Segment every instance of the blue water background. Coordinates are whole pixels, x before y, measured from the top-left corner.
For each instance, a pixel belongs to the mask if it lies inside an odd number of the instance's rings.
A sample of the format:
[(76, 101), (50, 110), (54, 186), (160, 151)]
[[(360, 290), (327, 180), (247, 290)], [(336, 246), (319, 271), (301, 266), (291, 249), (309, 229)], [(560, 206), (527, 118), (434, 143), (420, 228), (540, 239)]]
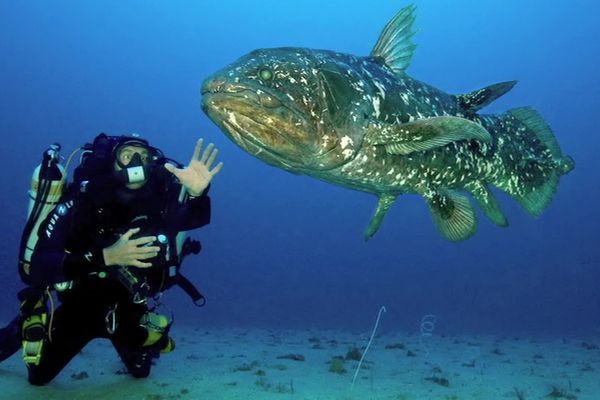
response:
[(18, 243), (25, 216), (31, 173), (47, 145), (58, 140), (67, 153), (102, 132), (116, 134), (139, 132), (174, 158), (187, 161), (199, 136), (217, 144), (225, 167), (212, 186), (213, 224), (193, 234), (204, 243), (203, 253), (186, 264), (183, 271), (208, 295), (208, 306), (197, 310), (177, 288), (165, 296), (180, 323), (201, 327), (228, 326), (370, 329), (380, 305), (388, 306), (381, 329), (417, 330), (422, 314), (438, 315), (437, 332), (549, 333), (596, 333), (600, 327), (600, 181), (598, 176), (600, 65), (600, 28), (596, 20), (600, 6), (592, 0), (577, 0), (566, 3), (536, 1), (417, 1), (417, 50), (408, 74), (451, 93), (467, 92), (497, 82), (516, 79), (520, 84), (485, 110), (490, 113), (525, 105), (535, 106), (553, 128), (564, 151), (577, 161), (576, 171), (562, 178), (555, 200), (539, 220), (531, 218), (506, 194), (495, 191), (511, 224), (507, 229), (496, 227), (480, 213), (478, 235), (459, 244), (447, 242), (436, 231), (424, 201), (413, 194), (398, 198), (377, 235), (367, 243), (362, 235), (376, 205), (375, 197), (270, 167), (237, 148), (201, 113), (199, 87), (206, 76), (255, 48), (292, 46), (327, 49), (367, 56), (386, 22), (407, 2), (343, 0), (257, 1), (212, 0), (208, 1), (0, 1), (0, 131), (2, 247), (0, 253), (0, 319), (9, 319), (17, 310), (16, 292), (21, 286), (16, 270)]

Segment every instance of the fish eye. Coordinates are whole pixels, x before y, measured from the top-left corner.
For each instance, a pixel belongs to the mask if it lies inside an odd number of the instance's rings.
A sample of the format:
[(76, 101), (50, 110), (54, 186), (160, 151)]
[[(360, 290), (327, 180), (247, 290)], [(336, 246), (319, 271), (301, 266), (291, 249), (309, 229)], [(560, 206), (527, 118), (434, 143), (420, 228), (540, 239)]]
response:
[(267, 81), (272, 79), (273, 78), (273, 74), (271, 70), (264, 68), (259, 71), (259, 76), (262, 80)]

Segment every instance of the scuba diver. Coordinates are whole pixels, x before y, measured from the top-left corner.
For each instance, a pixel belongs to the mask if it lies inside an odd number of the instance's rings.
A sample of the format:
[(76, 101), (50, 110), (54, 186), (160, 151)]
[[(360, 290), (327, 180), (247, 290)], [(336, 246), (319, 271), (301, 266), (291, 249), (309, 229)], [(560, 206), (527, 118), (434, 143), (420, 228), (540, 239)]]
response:
[[(177, 284), (197, 302), (205, 298), (178, 270), (185, 255), (199, 252), (199, 243), (185, 237), (185, 232), (210, 223), (211, 204), (208, 192), (211, 181), (222, 168), (222, 162), (214, 166), (218, 151), (211, 143), (202, 153), (203, 140), (198, 141), (189, 164), (185, 167), (165, 157), (161, 151), (137, 136), (109, 136), (102, 134), (84, 148), (81, 165), (75, 169), (73, 181), (38, 224), (27, 229), (21, 244), (20, 276), (28, 286), (19, 293), (21, 304), (20, 315), (0, 331), (0, 362), (22, 347), (30, 384), (43, 385), (51, 381), (88, 342), (96, 338), (109, 338), (131, 376), (143, 378), (149, 375), (153, 359), (175, 347), (169, 335), (172, 319), (155, 311), (156, 305), (163, 291)], [(53, 291), (61, 302), (54, 310)]]

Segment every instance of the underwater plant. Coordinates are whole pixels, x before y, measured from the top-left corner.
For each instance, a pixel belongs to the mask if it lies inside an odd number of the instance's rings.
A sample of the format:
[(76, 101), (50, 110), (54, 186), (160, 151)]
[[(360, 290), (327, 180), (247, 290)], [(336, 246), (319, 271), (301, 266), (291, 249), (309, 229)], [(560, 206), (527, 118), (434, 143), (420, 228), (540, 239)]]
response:
[(329, 371), (333, 373), (339, 374), (341, 375), (346, 373), (347, 371), (345, 367), (345, 363), (343, 358), (339, 356), (335, 356), (331, 358), (330, 364)]

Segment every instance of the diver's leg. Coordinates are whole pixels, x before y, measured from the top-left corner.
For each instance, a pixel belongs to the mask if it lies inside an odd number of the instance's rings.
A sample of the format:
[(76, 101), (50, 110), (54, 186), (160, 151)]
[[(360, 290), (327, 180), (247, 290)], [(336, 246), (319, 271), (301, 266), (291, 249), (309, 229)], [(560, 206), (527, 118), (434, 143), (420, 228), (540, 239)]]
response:
[(18, 351), (21, 347), (21, 333), (22, 319), (20, 315), (18, 315), (5, 327), (0, 330), (0, 362), (4, 361)]
[(136, 378), (145, 378), (149, 375), (151, 368), (153, 359), (159, 357), (159, 350), (153, 346), (143, 346), (148, 335), (146, 329), (140, 326), (140, 318), (148, 311), (145, 306), (137, 304), (121, 304), (118, 316), (118, 329), (111, 338), (111, 342), (131, 375)]
[(28, 379), (31, 384), (36, 385), (44, 385), (56, 377), (74, 356), (78, 354), (89, 341), (94, 337), (93, 328), (89, 326), (88, 319), (79, 312), (79, 308), (72, 309), (63, 304), (54, 313), (51, 329), (51, 334), (42, 349), (39, 365), (28, 364)]
[(130, 374), (135, 378), (145, 378), (149, 376), (152, 365), (153, 359), (159, 357), (159, 350), (154, 346), (144, 347), (140, 346), (136, 347), (122, 346), (115, 344), (115, 348)]

